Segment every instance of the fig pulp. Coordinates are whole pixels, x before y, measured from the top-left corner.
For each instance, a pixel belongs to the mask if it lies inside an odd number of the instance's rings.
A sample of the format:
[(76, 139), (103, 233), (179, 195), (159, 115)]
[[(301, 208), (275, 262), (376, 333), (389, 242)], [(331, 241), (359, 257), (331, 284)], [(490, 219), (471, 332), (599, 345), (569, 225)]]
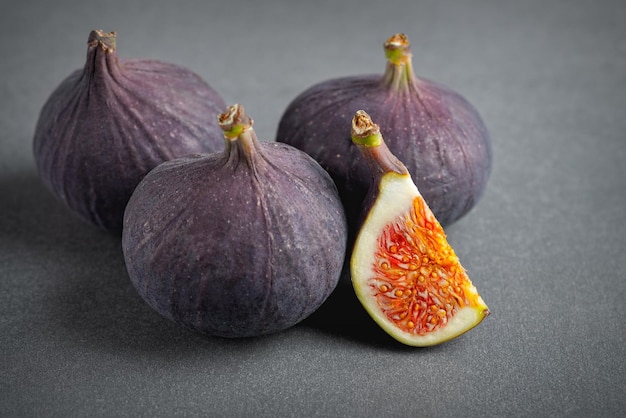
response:
[(219, 116), (219, 124), (224, 131), (224, 152), (184, 157), (163, 163), (150, 172), (137, 187), (127, 206), (122, 237), (123, 250), (129, 275), (138, 292), (150, 306), (167, 318), (207, 335), (226, 337), (248, 337), (283, 330), (301, 321), (315, 311), (327, 298), (337, 285), (345, 258), (347, 231), (345, 216), (337, 190), (330, 176), (307, 154), (288, 145), (257, 140), (251, 121), (241, 105), (233, 105)]
[(328, 80), (312, 86), (295, 98), (284, 111), (277, 130), (277, 141), (288, 143), (310, 154), (330, 173), (337, 185), (349, 219), (357, 219), (370, 183), (370, 176), (366, 162), (351, 142), (348, 129), (344, 130), (357, 110), (364, 109), (379, 123), (390, 150), (400, 158), (412, 174), (413, 179), (442, 225), (451, 224), (469, 211), (483, 194), (490, 173), (492, 160), (491, 142), (486, 128), (476, 109), (458, 93), (436, 82), (414, 76), (409, 40), (404, 34), (398, 34), (391, 37), (384, 45), (387, 61), (384, 75), (361, 75)]
[(54, 90), (42, 108), (34, 135), (34, 156), (40, 176), (48, 188), (70, 209), (86, 220), (105, 229), (121, 231), (124, 209), (133, 190), (147, 172), (163, 161), (192, 153), (218, 151), (223, 145), (222, 133), (216, 123), (210, 123), (226, 106), (221, 97), (195, 73), (177, 65), (151, 60), (118, 58), (116, 47), (117, 37), (115, 32), (92, 31), (89, 36), (86, 62), (83, 68), (72, 73)]
[(363, 223), (356, 238), (350, 262), (353, 285), (358, 298), (373, 319), (392, 337), (405, 344), (415, 346), (427, 346), (442, 343), (459, 335), (478, 325), (489, 313), (488, 308), (472, 283), (447, 240), (443, 229), (415, 185), (405, 165), (396, 158), (387, 147), (378, 127), (365, 112), (359, 110), (353, 118), (352, 139), (366, 159), (374, 178), (367, 201)]

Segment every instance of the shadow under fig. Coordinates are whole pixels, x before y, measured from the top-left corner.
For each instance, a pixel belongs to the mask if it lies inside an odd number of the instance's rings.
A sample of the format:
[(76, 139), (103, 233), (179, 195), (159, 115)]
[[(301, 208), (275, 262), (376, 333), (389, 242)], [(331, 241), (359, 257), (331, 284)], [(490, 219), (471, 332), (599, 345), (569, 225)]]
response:
[(334, 336), (340, 339), (352, 341), (368, 346), (383, 347), (389, 349), (402, 349), (406, 347), (398, 343), (380, 328), (369, 315), (358, 299), (352, 286), (347, 262), (337, 287), (325, 302), (310, 316), (301, 323), (302, 326), (309, 327)]
[(349, 340), (370, 345), (393, 345), (393, 341), (374, 323), (358, 300), (351, 286), (340, 284), (329, 297), (320, 308), (302, 322), (300, 326), (309, 327), (336, 337), (340, 339)]

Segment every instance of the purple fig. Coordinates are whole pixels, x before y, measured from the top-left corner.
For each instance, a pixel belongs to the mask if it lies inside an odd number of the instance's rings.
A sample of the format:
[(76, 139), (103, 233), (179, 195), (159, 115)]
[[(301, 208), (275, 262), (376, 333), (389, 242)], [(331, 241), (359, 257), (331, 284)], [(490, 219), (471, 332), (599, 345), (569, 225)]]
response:
[(224, 133), (224, 148), (222, 152), (184, 157), (163, 163), (149, 173), (136, 188), (126, 208), (122, 238), (124, 256), (131, 281), (144, 300), (163, 316), (193, 330), (212, 336), (229, 337), (257, 336), (286, 329), (309, 316), (324, 302), (337, 285), (345, 258), (347, 229), (344, 211), (335, 185), (329, 175), (307, 154), (286, 144), (257, 140), (251, 121), (241, 105), (232, 105), (218, 118)]
[(357, 228), (360, 210), (370, 184), (371, 174), (363, 157), (352, 143), (350, 131), (351, 119), (357, 110), (364, 109), (379, 123), (389, 149), (405, 164), (428, 204), (442, 225), (450, 224), (468, 212), (477, 202), (483, 193), (491, 170), (492, 152), (489, 134), (476, 109), (459, 94), (438, 83), (414, 76), (409, 41), (404, 34), (396, 34), (384, 44), (387, 61), (384, 75), (369, 75), (346, 77), (324, 81), (305, 90), (290, 103), (280, 120), (276, 139), (305, 151), (318, 161), (331, 175), (338, 187), (353, 231)]
[(83, 68), (73, 72), (54, 90), (42, 108), (36, 127), (33, 146), (35, 160), (40, 176), (48, 188), (70, 209), (86, 220), (105, 229), (121, 231), (125, 206), (135, 187), (144, 176), (161, 162), (192, 153), (217, 151), (223, 144), (221, 131), (216, 123), (206, 123), (215, 118), (225, 106), (223, 99), (199, 76), (187, 69), (173, 64), (150, 60), (118, 58), (115, 32), (107, 33), (97, 30), (89, 34), (86, 62)]

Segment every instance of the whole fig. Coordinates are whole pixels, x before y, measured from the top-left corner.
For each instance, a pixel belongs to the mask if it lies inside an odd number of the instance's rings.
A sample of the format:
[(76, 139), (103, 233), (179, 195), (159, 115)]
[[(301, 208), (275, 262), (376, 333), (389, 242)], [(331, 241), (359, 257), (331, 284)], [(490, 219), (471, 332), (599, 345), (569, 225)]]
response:
[(152, 60), (118, 58), (116, 47), (117, 33), (97, 30), (89, 34), (86, 62), (83, 68), (73, 72), (54, 90), (42, 108), (36, 127), (33, 144), (34, 155), (39, 174), (46, 185), (66, 206), (86, 220), (105, 229), (121, 231), (125, 206), (135, 187), (148, 171), (164, 161), (190, 153), (218, 151), (223, 143), (221, 131), (216, 123), (206, 123), (218, 115), (225, 105), (220, 95), (196, 74), (178, 65)]
[(277, 131), (277, 140), (295, 146), (313, 156), (331, 175), (338, 187), (353, 231), (357, 228), (359, 214), (370, 183), (371, 174), (363, 157), (351, 141), (350, 132), (351, 119), (357, 110), (364, 109), (379, 123), (389, 148), (407, 167), (429, 206), (443, 225), (450, 224), (468, 212), (477, 202), (483, 193), (491, 170), (492, 160), (491, 142), (487, 129), (475, 108), (459, 94), (440, 84), (414, 75), (409, 41), (403, 33), (391, 37), (384, 45), (387, 61), (385, 74), (346, 77), (324, 81), (305, 90), (288, 105), (280, 121)]
[(286, 144), (259, 141), (242, 106), (233, 104), (219, 118), (219, 124), (224, 131), (225, 145), (223, 152), (185, 157), (163, 163), (150, 172), (136, 188), (126, 208), (122, 238), (123, 251), (130, 279), (142, 298), (161, 315), (189, 328), (211, 336), (230, 337), (256, 336), (286, 329), (310, 315), (324, 302), (337, 285), (345, 258), (347, 229), (344, 211), (336, 188), (330, 176), (309, 155)]

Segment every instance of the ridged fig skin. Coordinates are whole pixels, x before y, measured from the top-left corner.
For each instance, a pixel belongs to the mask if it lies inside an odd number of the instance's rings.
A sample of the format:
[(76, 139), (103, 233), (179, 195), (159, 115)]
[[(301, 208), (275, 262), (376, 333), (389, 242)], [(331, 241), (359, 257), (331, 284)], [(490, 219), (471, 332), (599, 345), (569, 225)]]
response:
[(366, 110), (379, 125), (389, 148), (406, 165), (420, 191), (442, 225), (449, 225), (463, 216), (476, 204), (483, 194), (491, 171), (492, 157), (491, 141), (485, 125), (477, 111), (466, 99), (446, 86), (424, 78), (416, 78), (407, 91), (395, 91), (378, 75), (362, 75), (328, 80), (312, 86), (300, 94), (288, 105), (279, 123), (276, 139), (305, 151), (320, 163), (330, 174), (338, 186), (352, 229), (357, 230), (364, 199), (371, 182), (371, 174), (363, 157), (352, 143), (350, 136), (351, 119), (357, 110)]
[(345, 257), (347, 234), (345, 215), (336, 188), (329, 175), (308, 155), (285, 144), (259, 141), (252, 149), (252, 158), (245, 158), (240, 148), (232, 146), (229, 152), (187, 157), (163, 163), (148, 174), (135, 190), (126, 209), (122, 242), (126, 264), (131, 281), (144, 300), (160, 314), (188, 328), (207, 335), (228, 338), (257, 336), (283, 330), (296, 324), (310, 315), (324, 302), (337, 285)]
[(46, 186), (70, 209), (83, 219), (104, 229), (121, 232), (125, 206), (137, 184), (152, 169), (162, 162), (193, 153), (214, 152), (223, 146), (222, 132), (214, 121), (225, 105), (220, 95), (195, 73), (178, 65), (152, 60), (118, 58), (116, 50), (98, 43), (89, 43), (85, 67), (75, 71), (59, 84), (42, 107), (36, 127), (33, 144), (34, 156), (39, 174)]

